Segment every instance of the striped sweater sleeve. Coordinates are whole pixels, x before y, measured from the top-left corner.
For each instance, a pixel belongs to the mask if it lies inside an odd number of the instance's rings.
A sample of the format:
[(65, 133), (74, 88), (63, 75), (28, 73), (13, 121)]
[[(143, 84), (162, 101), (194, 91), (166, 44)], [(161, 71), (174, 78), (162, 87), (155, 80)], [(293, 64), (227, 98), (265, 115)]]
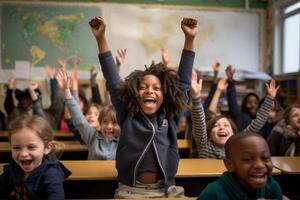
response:
[(267, 121), (268, 119), (268, 115), (272, 108), (274, 101), (274, 99), (268, 96), (264, 99), (264, 101), (258, 111), (257, 110), (256, 118), (251, 121), (251, 123), (241, 132), (249, 131), (257, 133), (259, 133), (259, 132)]
[(215, 146), (208, 138), (206, 126), (205, 115), (202, 103), (200, 98), (196, 99), (192, 99), (192, 111), (191, 109), (192, 117), (192, 134), (195, 140), (196, 146), (197, 146), (198, 156), (200, 158), (220, 158), (224, 157), (224, 152), (222, 151), (217, 150)]

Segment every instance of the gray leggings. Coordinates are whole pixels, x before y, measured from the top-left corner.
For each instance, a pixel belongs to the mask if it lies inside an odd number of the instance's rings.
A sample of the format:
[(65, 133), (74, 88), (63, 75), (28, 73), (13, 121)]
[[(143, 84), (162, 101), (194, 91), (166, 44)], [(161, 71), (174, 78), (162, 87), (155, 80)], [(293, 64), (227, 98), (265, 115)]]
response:
[(167, 193), (168, 194), (165, 193), (164, 182), (163, 180), (159, 180), (158, 182), (151, 184), (144, 184), (137, 181), (136, 182), (136, 186), (134, 187), (128, 186), (123, 184), (119, 182), (119, 187), (116, 189), (114, 198), (124, 199), (131, 198), (154, 198), (173, 197), (171, 198), (178, 197), (184, 197), (184, 188), (180, 186), (176, 186), (174, 185), (168, 188)]

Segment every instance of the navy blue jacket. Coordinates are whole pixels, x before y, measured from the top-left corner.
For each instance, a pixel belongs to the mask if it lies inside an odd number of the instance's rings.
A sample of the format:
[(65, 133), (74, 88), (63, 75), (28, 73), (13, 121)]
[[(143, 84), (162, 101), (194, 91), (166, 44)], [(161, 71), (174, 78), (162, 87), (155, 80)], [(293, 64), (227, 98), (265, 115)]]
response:
[[(156, 114), (156, 117), (158, 128), (156, 128), (147, 116), (140, 112), (135, 115), (129, 114), (126, 112), (127, 108), (124, 102), (120, 98), (121, 93), (117, 86), (122, 82), (112, 55), (110, 51), (98, 55), (104, 76), (107, 82), (107, 87), (110, 93), (112, 102), (116, 110), (118, 122), (121, 128), (121, 132), (116, 155), (116, 167), (118, 171), (118, 181), (126, 185), (135, 186), (139, 166), (145, 154), (151, 145), (152, 145), (158, 160), (158, 163), (164, 175), (165, 189), (172, 185), (175, 185), (175, 175), (177, 172), (179, 157), (176, 133), (176, 124), (174, 118), (171, 118), (165, 114), (163, 106)], [(193, 63), (195, 54), (193, 51), (183, 50), (178, 72), (180, 79), (183, 91), (186, 95), (186, 101), (187, 99), (187, 92), (190, 86)]]
[(237, 97), (235, 85), (234, 81), (230, 81), (228, 82), (227, 95), (229, 111), (231, 117), (235, 123), (237, 127), (239, 132), (243, 130), (250, 124), (252, 119), (250, 115), (245, 113), (241, 111), (237, 102)]
[(68, 169), (63, 166), (59, 161), (50, 159), (46, 156), (44, 159), (42, 164), (38, 167), (23, 181), (22, 169), (14, 162), (10, 164), (4, 166), (3, 173), (0, 177), (0, 199), (25, 199), (32, 200), (39, 199), (43, 199), (64, 200), (64, 192), (63, 183), (65, 180), (71, 173)]

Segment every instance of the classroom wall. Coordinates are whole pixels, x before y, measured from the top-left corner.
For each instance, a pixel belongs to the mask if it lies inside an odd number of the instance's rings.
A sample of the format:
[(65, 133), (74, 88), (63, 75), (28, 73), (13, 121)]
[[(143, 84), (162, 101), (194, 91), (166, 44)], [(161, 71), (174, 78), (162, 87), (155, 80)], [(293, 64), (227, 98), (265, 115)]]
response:
[[(114, 3), (135, 4), (150, 4), (171, 5), (188, 5), (195, 6), (214, 7), (235, 8), (245, 8), (248, 1), (249, 7), (250, 8), (255, 8), (266, 9), (267, 5), (267, 0), (80, 0), (75, 2), (101, 2)], [(52, 2), (59, 2), (74, 2), (74, 0), (52, 0)], [(32, 0), (30, 1), (39, 2), (48, 2), (45, 0)], [(6, 1), (4, 0), (0, 0), (0, 2), (2, 1)]]
[[(82, 1), (77, 1), (75, 2), (95, 3), (99, 2), (114, 3), (135, 4), (143, 4), (164, 5), (173, 5), (196, 6), (209, 7), (218, 8), (223, 9), (221, 8), (238, 9), (245, 9), (243, 8), (250, 9), (266, 9), (267, 5), (266, 1), (264, 0), (117, 0), (95, 1), (88, 1), (80, 0)], [(3, 87), (1, 87), (0, 94), (0, 107), (3, 111), (3, 101), (5, 93), (3, 89)], [(66, 2), (70, 3), (75, 1), (67, 0), (60, 1), (56, 0), (58, 1), (50, 1), (53, 2)], [(45, 1), (39, 1), (34, 0), (30, 1), (19, 1), (22, 2), (47, 2)], [(12, 1), (8, 1), (0, 0), (0, 2), (10, 2)]]

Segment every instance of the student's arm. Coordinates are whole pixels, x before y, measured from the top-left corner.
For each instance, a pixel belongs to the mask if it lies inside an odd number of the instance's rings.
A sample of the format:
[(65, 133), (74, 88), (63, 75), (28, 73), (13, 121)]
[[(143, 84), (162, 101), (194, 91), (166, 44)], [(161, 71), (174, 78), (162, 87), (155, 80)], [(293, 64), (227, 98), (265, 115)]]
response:
[(241, 114), (237, 100), (237, 96), (236, 92), (235, 83), (233, 79), (233, 74), (234, 76), (235, 70), (230, 66), (229, 65), (226, 69), (227, 78), (228, 82), (227, 95), (229, 111), (232, 118), (235, 120), (241, 116)]
[(220, 63), (216, 61), (215, 61), (212, 66), (214, 75), (213, 78), (213, 82), (210, 87), (210, 89), (208, 95), (203, 104), (203, 105), (205, 112), (208, 108), (216, 90), (217, 89), (218, 77), (220, 67)]
[(57, 170), (57, 168), (53, 169), (50, 169), (50, 170), (46, 172), (46, 174), (44, 178), (45, 183), (44, 184), (46, 188), (47, 198), (49, 200), (63, 200), (65, 199), (64, 186), (63, 184), (65, 180), (66, 179), (64, 174), (63, 173), (63, 172)]
[(73, 134), (76, 140), (81, 141), (79, 142), (83, 142), (82, 138), (81, 140), (81, 135), (79, 131), (74, 125), (72, 118), (66, 118), (64, 119), (69, 129)]
[(92, 94), (92, 102), (94, 103), (98, 103), (96, 104), (102, 105), (102, 102), (100, 93), (98, 85), (96, 79), (97, 75), (97, 71), (96, 67), (93, 66), (90, 70), (90, 83)]
[(204, 110), (200, 99), (202, 86), (202, 80), (199, 80), (199, 84), (197, 81), (197, 77), (195, 77), (195, 73), (193, 73), (192, 78), (190, 93), (190, 97), (192, 100), (192, 107), (191, 111), (192, 117), (192, 134), (194, 137), (196, 144), (198, 152), (203, 151), (207, 146), (207, 140), (208, 142), (207, 134)]
[(63, 96), (57, 84), (57, 82), (54, 76), (55, 76), (55, 69), (51, 66), (46, 64), (44, 68), (49, 78), (51, 94), (50, 95), (50, 105), (48, 109), (46, 111), (49, 113), (53, 120), (54, 125), (53, 123), (55, 129), (59, 129), (59, 125), (60, 121), (64, 108), (63, 100)]
[(217, 88), (210, 104), (209, 105), (208, 111), (209, 109), (211, 112), (216, 114), (217, 112), (217, 108), (220, 96), (221, 96), (222, 92), (226, 90), (227, 86), (228, 86), (227, 81), (226, 79), (221, 79), (218, 83)]
[(170, 60), (170, 55), (168, 51), (167, 51), (165, 47), (162, 47), (161, 49), (162, 63), (167, 66)]
[(40, 98), (35, 90), (38, 89), (38, 83), (33, 81), (29, 84), (29, 85), (28, 89), (30, 94), (30, 96), (33, 102), (32, 107), (33, 111), (33, 115), (35, 115), (45, 118), (45, 114), (44, 110), (42, 106), (41, 98)]
[(120, 71), (121, 68), (125, 60), (127, 52), (127, 49), (117, 49), (116, 55), (115, 58), (118, 70)]
[(14, 75), (13, 75), (9, 78), (8, 83), (8, 87), (6, 92), (6, 96), (4, 102), (4, 107), (7, 114), (8, 115), (13, 112), (13, 111), (15, 107), (13, 99), (13, 92), (15, 88), (14, 87), (16, 80)]
[(189, 18), (184, 18), (181, 22), (181, 28), (185, 36), (184, 48), (181, 57), (180, 64), (179, 62), (178, 74), (180, 78), (181, 83), (183, 92), (187, 95), (185, 101), (187, 101), (188, 97), (187, 91), (189, 90), (191, 83), (191, 77), (194, 60), (195, 55), (194, 48), (194, 40), (196, 36), (198, 29), (197, 24), (197, 20), (196, 20)]
[(77, 102), (72, 96), (70, 89), (71, 85), (71, 79), (63, 68), (61, 68), (57, 71), (56, 78), (60, 87), (63, 91), (65, 99), (65, 103), (70, 113), (73, 120), (74, 126), (78, 129), (82, 139), (85, 144), (88, 144), (92, 137), (95, 132), (95, 130), (91, 127), (82, 113)]
[(250, 124), (246, 127), (245, 131), (251, 131), (257, 133), (258, 133), (267, 121), (268, 119), (268, 115), (271, 110), (273, 106), (276, 95), (279, 88), (279, 86), (276, 87), (276, 83), (275, 80), (270, 80), (272, 81), (268, 84), (266, 84), (267, 94), (266, 99), (265, 97), (264, 101), (261, 106), (257, 112), (255, 119), (252, 120)]
[(122, 80), (119, 74), (119, 72), (113, 57), (109, 49), (105, 34), (105, 30), (106, 26), (104, 19), (101, 17), (95, 17), (91, 22), (96, 20), (96, 26), (90, 25), (91, 27), (92, 32), (96, 40), (98, 45), (99, 55), (99, 59), (104, 77), (106, 80), (106, 85), (111, 97), (112, 104), (113, 104), (116, 110), (118, 121), (119, 123), (123, 120), (126, 115), (126, 108), (127, 108), (120, 99), (120, 90), (116, 87), (119, 86), (122, 82)]

